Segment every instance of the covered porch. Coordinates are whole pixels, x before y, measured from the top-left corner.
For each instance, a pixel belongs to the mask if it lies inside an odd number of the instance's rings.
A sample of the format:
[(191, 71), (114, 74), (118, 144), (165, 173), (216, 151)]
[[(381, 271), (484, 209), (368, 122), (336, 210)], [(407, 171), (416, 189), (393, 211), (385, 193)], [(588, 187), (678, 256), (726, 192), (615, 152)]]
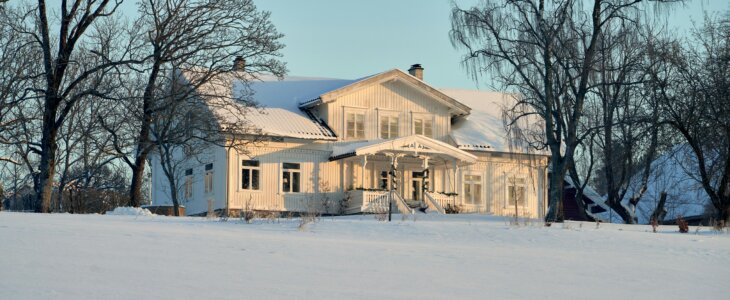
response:
[(349, 194), (350, 200), (346, 213), (377, 213), (387, 209), (390, 200), (401, 213), (408, 213), (420, 210), (428, 210), (444, 213), (447, 206), (461, 203), (457, 193), (459, 168), (476, 163), (477, 158), (473, 155), (444, 142), (417, 135), (386, 140), (365, 141), (336, 145), (329, 160), (341, 162), (342, 185)]

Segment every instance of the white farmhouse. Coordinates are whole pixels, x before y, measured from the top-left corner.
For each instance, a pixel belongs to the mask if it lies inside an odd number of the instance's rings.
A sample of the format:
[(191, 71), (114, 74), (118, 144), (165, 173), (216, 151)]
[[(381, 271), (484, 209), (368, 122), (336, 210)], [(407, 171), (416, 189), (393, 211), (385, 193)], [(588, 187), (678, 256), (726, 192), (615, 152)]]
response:
[[(421, 210), (442, 213), (456, 206), (463, 212), (542, 217), (545, 213), (547, 193), (547, 155), (530, 152), (510, 141), (502, 110), (515, 102), (509, 94), (467, 90), (436, 89), (423, 81), (423, 68), (416, 63), (406, 72), (396, 69), (354, 80), (290, 77), (280, 80), (265, 78), (250, 84), (254, 98), (264, 109), (248, 111), (244, 117), (259, 129), (257, 141), (241, 149), (210, 145), (205, 155), (189, 162), (188, 167), (180, 172), (184, 183), (178, 194), (187, 215), (205, 214), (209, 209), (232, 214), (246, 209), (281, 212), (301, 212), (313, 209), (350, 214), (383, 211), (389, 200), (400, 213), (412, 213)], [(156, 206), (171, 205), (169, 188), (158, 161), (152, 158), (152, 204)], [(232, 94), (241, 93), (241, 85), (234, 82), (223, 86), (201, 86), (198, 90), (223, 88)], [(226, 113), (209, 106), (217, 118), (226, 119)], [(538, 123), (523, 125), (541, 127)]]

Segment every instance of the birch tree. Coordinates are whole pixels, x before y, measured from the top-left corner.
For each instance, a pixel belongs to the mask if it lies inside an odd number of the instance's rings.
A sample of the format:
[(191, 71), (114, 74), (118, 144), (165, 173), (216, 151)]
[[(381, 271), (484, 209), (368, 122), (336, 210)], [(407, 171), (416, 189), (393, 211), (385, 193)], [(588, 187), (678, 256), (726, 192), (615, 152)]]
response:
[[(501, 88), (522, 95), (519, 105), (528, 104), (545, 122), (545, 148), (549, 151), (552, 169), (549, 178), (549, 207), (546, 222), (562, 221), (562, 206), (564, 179), (570, 168), (575, 168), (575, 152), (592, 132), (582, 130), (581, 124), (587, 99), (593, 88), (593, 79), (599, 66), (597, 58), (601, 39), (607, 26), (615, 20), (636, 20), (639, 10), (640, 0), (596, 0), (588, 2), (570, 0), (551, 1), (539, 0), (507, 0), (503, 1), (486, 1), (482, 5), (466, 9), (455, 6), (452, 11), (451, 41), (454, 46), (465, 51), (463, 63), (475, 80), (485, 75), (491, 76)], [(577, 201), (580, 212), (586, 211), (582, 201)]]

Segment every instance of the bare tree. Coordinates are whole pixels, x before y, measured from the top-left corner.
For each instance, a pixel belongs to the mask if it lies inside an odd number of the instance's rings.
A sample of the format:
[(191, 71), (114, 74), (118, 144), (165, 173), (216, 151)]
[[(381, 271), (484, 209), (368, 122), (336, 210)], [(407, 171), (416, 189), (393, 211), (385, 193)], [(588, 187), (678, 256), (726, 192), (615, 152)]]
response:
[[(80, 0), (69, 1), (63, 0), (60, 4), (60, 14), (57, 18), (49, 17), (50, 12), (46, 1), (39, 0), (36, 5), (25, 14), (23, 18), (14, 20), (15, 30), (29, 36), (42, 55), (42, 59), (44, 86), (34, 90), (42, 99), (42, 118), (40, 138), (40, 157), (38, 169), (38, 187), (37, 200), (40, 204), (40, 212), (49, 212), (51, 202), (52, 188), (55, 175), (58, 146), (57, 140), (58, 132), (72, 108), (78, 102), (89, 97), (105, 97), (106, 87), (99, 84), (85, 85), (89, 80), (99, 82), (99, 78), (105, 74), (114, 71), (114, 67), (130, 63), (125, 58), (126, 53), (122, 51), (120, 56), (114, 57), (110, 56), (109, 42), (89, 37), (95, 34), (95, 26), (99, 21), (112, 16), (123, 1), (117, 0), (84, 1)], [(83, 62), (94, 62), (90, 64), (81, 63), (80, 57), (88, 58)], [(80, 55), (79, 48), (89, 49)], [(59, 24), (52, 23), (57, 19)], [(55, 27), (58, 31), (52, 32)]]
[[(283, 46), (279, 41), (282, 35), (277, 32), (270, 21), (268, 12), (258, 11), (251, 0), (214, 0), (210, 1), (166, 0), (144, 0), (139, 5), (140, 17), (134, 25), (144, 34), (138, 38), (145, 64), (136, 67), (144, 76), (144, 81), (138, 81), (141, 94), (134, 97), (137, 115), (134, 151), (122, 158), (132, 171), (132, 181), (130, 191), (130, 206), (140, 205), (142, 181), (146, 162), (150, 153), (159, 142), (152, 139), (152, 128), (158, 118), (163, 117), (169, 104), (168, 98), (181, 99), (190, 97), (197, 92), (197, 87), (205, 85), (221, 75), (231, 73), (233, 58), (239, 56), (246, 61), (246, 73), (240, 71), (238, 79), (244, 83), (256, 78), (256, 74), (264, 72), (282, 76), (286, 72), (285, 65), (278, 60), (280, 50)], [(191, 76), (185, 76), (185, 85), (190, 88), (176, 90), (177, 95), (170, 96), (172, 79), (180, 74), (174, 70), (180, 70)], [(231, 97), (230, 91), (211, 90), (207, 96)], [(116, 141), (123, 140), (117, 136)]]
[[(637, 222), (635, 208), (646, 190), (650, 172), (650, 166), (655, 157), (659, 146), (660, 120), (658, 105), (654, 88), (657, 84), (654, 70), (658, 67), (652, 48), (656, 33), (654, 27), (645, 24), (641, 26), (634, 26), (635, 21), (619, 20), (615, 24), (604, 31), (598, 58), (600, 65), (598, 69), (595, 92), (595, 127), (598, 131), (601, 170), (598, 174), (605, 192), (607, 205), (622, 218), (625, 223), (632, 224)], [(643, 184), (636, 193), (628, 195), (631, 180), (636, 174), (641, 175)], [(622, 201), (628, 197), (628, 205), (624, 205)]]
[(681, 136), (694, 155), (690, 173), (697, 174), (697, 179), (702, 185), (718, 214), (718, 220), (724, 220), (726, 224), (730, 223), (730, 12), (723, 15), (713, 17), (707, 16), (703, 27), (695, 29), (691, 37), (683, 44), (677, 44), (668, 51), (663, 52), (665, 58), (670, 64), (672, 75), (666, 88), (661, 90), (662, 107), (666, 115), (666, 123), (670, 124)]
[[(638, 6), (641, 1), (603, 0), (590, 1), (590, 7), (583, 7), (583, 1), (506, 0), (502, 1), (486, 1), (483, 5), (469, 9), (453, 8), (451, 38), (453, 46), (467, 51), (463, 61), (475, 79), (487, 73), (507, 90), (522, 95), (521, 104), (527, 104), (545, 120), (545, 145), (550, 153), (552, 170), (549, 179), (549, 208), (546, 221), (562, 221), (562, 205), (564, 178), (570, 169), (575, 167), (575, 155), (578, 148), (592, 134), (591, 130), (584, 131), (581, 124), (587, 99), (593, 88), (593, 78), (599, 66), (598, 56), (605, 29), (616, 20), (636, 20), (639, 11)], [(585, 211), (582, 201), (576, 201), (581, 212)]]

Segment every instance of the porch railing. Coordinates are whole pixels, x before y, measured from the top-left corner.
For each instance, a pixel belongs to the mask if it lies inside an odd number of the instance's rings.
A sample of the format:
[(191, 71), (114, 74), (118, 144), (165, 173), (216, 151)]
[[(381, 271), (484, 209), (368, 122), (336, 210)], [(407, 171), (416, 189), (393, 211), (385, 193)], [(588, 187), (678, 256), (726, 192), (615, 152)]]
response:
[(414, 210), (407, 205), (405, 201), (397, 192), (393, 191), (394, 192), (390, 192), (392, 198), (401, 214), (413, 214)]
[(438, 193), (425, 193), (429, 196), (437, 203), (443, 208), (449, 206), (449, 205), (454, 206), (457, 204), (457, 200), (455, 195), (446, 195)]
[(380, 213), (387, 212), (388, 208), (388, 192), (382, 191), (379, 192), (375, 191), (362, 191), (362, 207), (360, 211), (370, 213)]
[(441, 204), (436, 200), (433, 197), (430, 193), (426, 192), (424, 192), (426, 202), (429, 208), (438, 212), (438, 213), (445, 214), (445, 210)]

